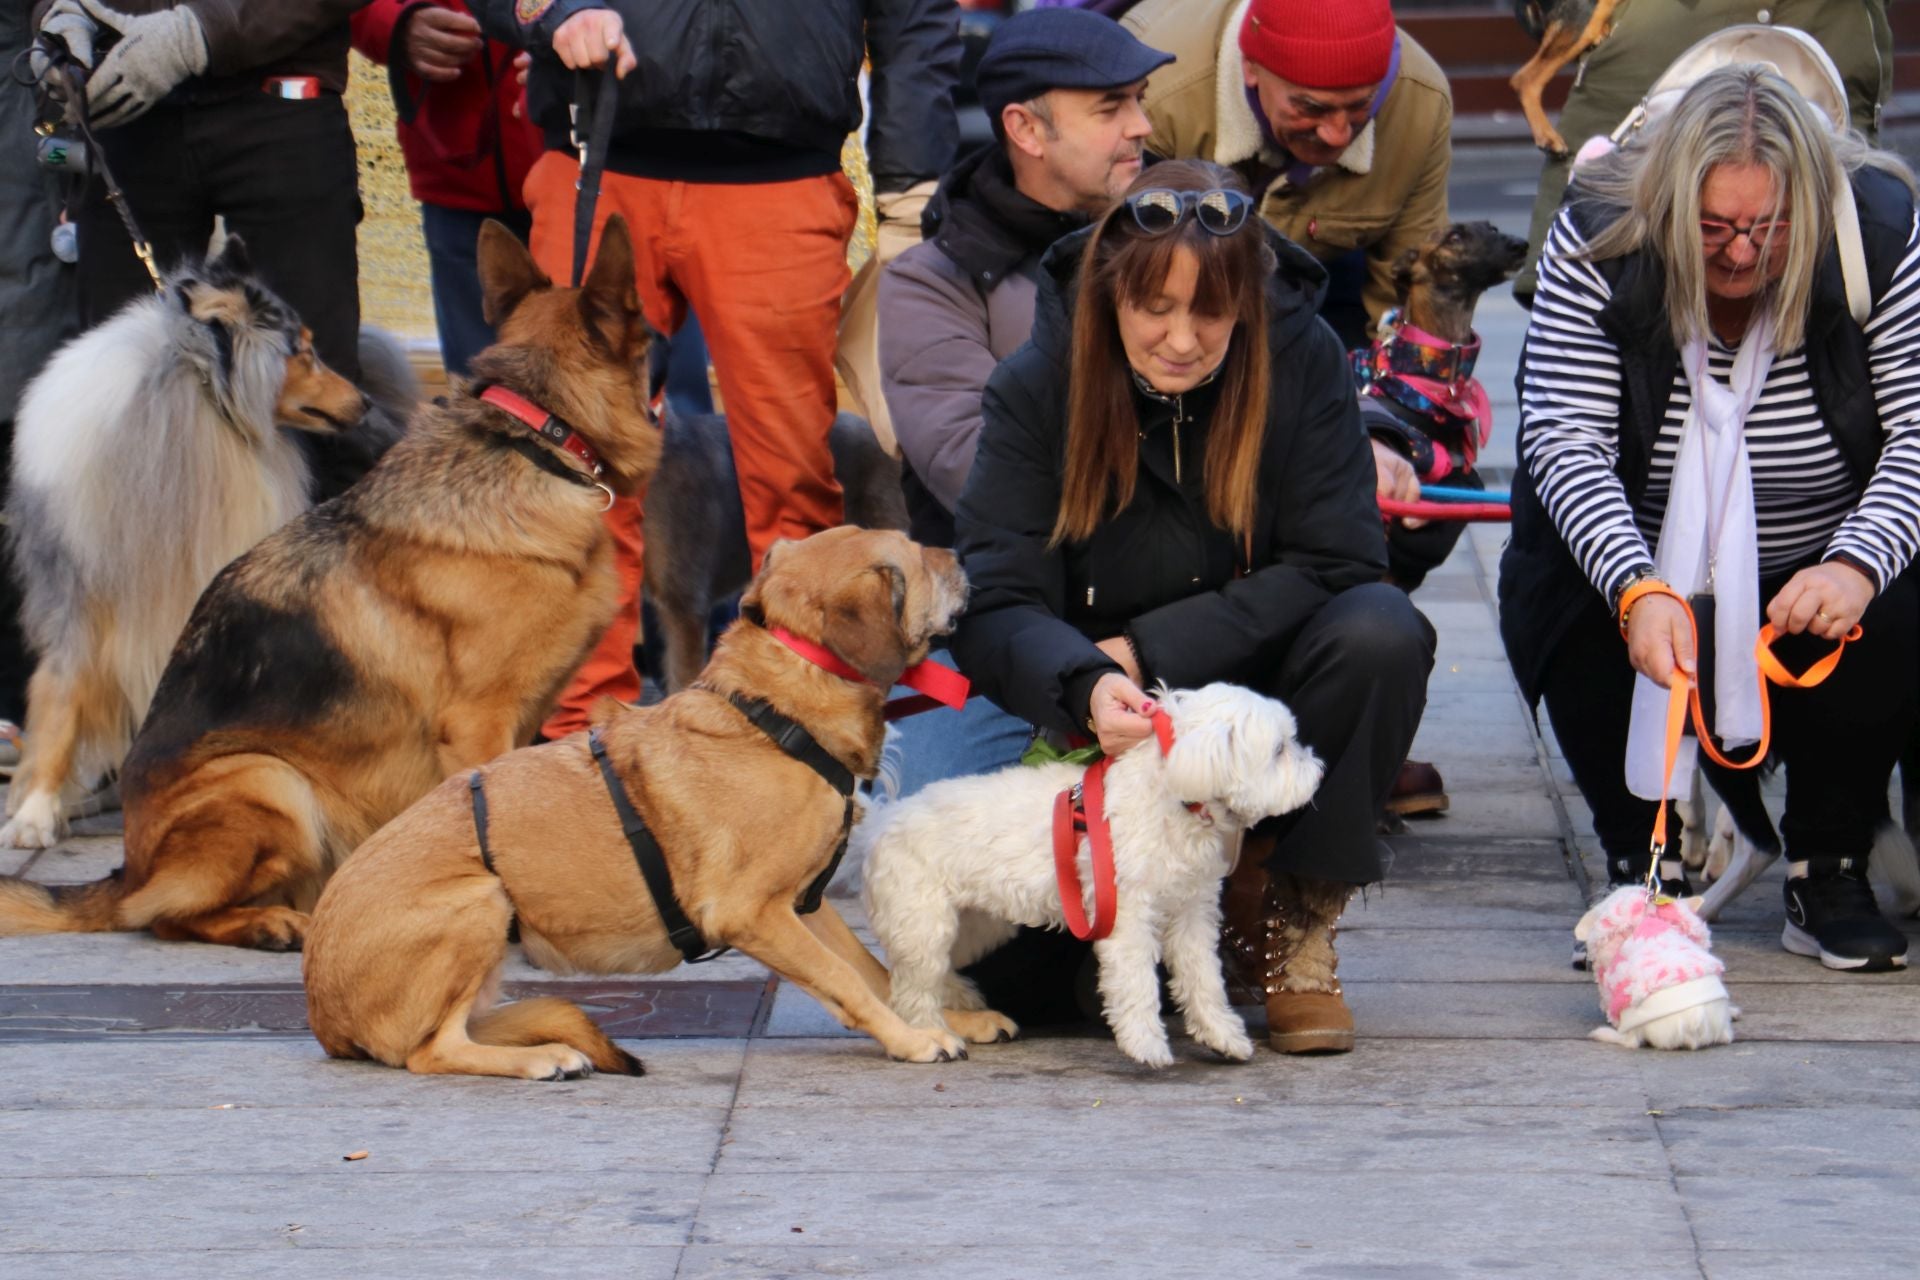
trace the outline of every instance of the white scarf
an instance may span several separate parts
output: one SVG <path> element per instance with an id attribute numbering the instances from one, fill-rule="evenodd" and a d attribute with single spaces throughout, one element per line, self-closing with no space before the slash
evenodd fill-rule
<path id="1" fill-rule="evenodd" d="M 1681 354 L 1691 393 L 1655 558 L 1658 576 L 1685 598 L 1705 590 L 1716 597 L 1713 650 L 1715 665 L 1714 731 L 1729 748 L 1756 743 L 1761 736 L 1763 711 L 1754 649 L 1759 629 L 1759 580 L 1756 515 L 1744 424 L 1767 379 L 1774 356 L 1771 320 L 1761 311 L 1744 337 L 1731 373 L 1731 387 L 1724 387 L 1708 372 L 1708 347 L 1703 337 L 1691 340 Z M 1681 752 L 1670 783 L 1663 789 L 1667 691 L 1640 674 L 1635 679 L 1626 762 L 1628 790 L 1646 800 L 1688 794 L 1695 752 Z"/>

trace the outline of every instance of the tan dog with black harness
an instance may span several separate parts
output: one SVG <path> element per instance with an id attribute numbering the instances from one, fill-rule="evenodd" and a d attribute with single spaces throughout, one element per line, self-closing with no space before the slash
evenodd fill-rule
<path id="1" fill-rule="evenodd" d="M 641 1066 L 564 999 L 532 999 L 495 1007 L 511 927 L 534 963 L 557 973 L 662 972 L 713 947 L 740 949 L 811 993 L 844 1024 L 874 1036 L 894 1058 L 928 1063 L 966 1056 L 958 1036 L 907 1025 L 886 1006 L 887 974 L 820 896 L 854 820 L 853 779 L 873 777 L 882 747 L 885 691 L 953 624 L 965 601 L 965 581 L 950 551 L 917 546 L 902 534 L 842 527 L 772 549 L 699 683 L 649 708 L 614 707 L 592 732 L 513 752 L 470 774 L 449 779 L 372 837 L 335 876 L 316 908 L 304 961 L 310 1025 L 327 1053 L 421 1071 L 557 1079 L 597 1070 L 638 1074 Z M 816 642 L 855 675 L 835 674 L 789 644 Z"/>

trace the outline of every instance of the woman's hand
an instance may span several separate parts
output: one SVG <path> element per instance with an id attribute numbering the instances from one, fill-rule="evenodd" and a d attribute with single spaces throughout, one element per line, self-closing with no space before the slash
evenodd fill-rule
<path id="1" fill-rule="evenodd" d="M 612 58 L 616 78 L 622 78 L 637 65 L 637 58 L 626 35 L 619 14 L 609 9 L 582 10 L 568 18 L 554 31 L 552 46 L 565 67 L 576 70 L 603 67 Z"/>
<path id="2" fill-rule="evenodd" d="M 1122 635 L 1097 642 L 1096 647 L 1122 667 L 1128 679 L 1137 687 L 1144 685 L 1145 680 L 1133 647 L 1126 637 Z"/>
<path id="3" fill-rule="evenodd" d="M 1630 663 L 1634 669 L 1664 688 L 1670 688 L 1675 667 L 1690 676 L 1695 675 L 1695 640 L 1687 612 L 1680 602 L 1667 595 L 1651 594 L 1639 598 L 1628 612 L 1627 638 Z"/>
<path id="4" fill-rule="evenodd" d="M 1376 497 L 1406 502 L 1418 501 L 1420 497 L 1419 477 L 1408 459 L 1378 439 L 1370 439 L 1376 468 Z M 1417 517 L 1401 517 L 1400 522 L 1405 528 L 1416 529 L 1425 525 L 1427 520 Z"/>
<path id="5" fill-rule="evenodd" d="M 1875 595 L 1874 583 L 1863 572 L 1842 561 L 1833 560 L 1798 571 L 1767 606 L 1767 617 L 1777 631 L 1788 634 L 1807 632 L 1824 639 L 1840 640 L 1857 624 Z"/>
<path id="6" fill-rule="evenodd" d="M 1103 751 L 1109 756 L 1117 756 L 1151 736 L 1153 731 L 1150 717 L 1155 704 L 1132 679 L 1118 673 L 1108 673 L 1095 684 L 1089 703 L 1091 726 Z"/>

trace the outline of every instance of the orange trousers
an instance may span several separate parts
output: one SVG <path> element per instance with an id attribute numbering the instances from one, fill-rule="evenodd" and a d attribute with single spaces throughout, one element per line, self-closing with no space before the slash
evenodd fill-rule
<path id="1" fill-rule="evenodd" d="M 595 216 L 591 254 L 607 217 L 622 214 L 634 244 L 638 293 L 650 325 L 669 336 L 679 329 L 690 307 L 698 315 L 713 361 L 727 419 L 754 567 L 776 540 L 802 537 L 842 522 L 842 499 L 827 441 L 837 406 L 833 362 L 841 300 L 850 280 L 845 252 L 857 218 L 857 196 L 843 174 L 763 184 L 698 184 L 631 177 L 605 173 Z M 621 582 L 615 620 L 562 694 L 543 731 L 550 739 L 582 729 L 602 695 L 634 703 L 642 690 L 632 654 L 638 636 L 643 547 L 641 499 L 618 499 L 606 516 Z M 538 265 L 558 284 L 570 282 L 578 160 L 551 150 L 535 162 L 523 190 L 532 217 L 531 250 Z"/>

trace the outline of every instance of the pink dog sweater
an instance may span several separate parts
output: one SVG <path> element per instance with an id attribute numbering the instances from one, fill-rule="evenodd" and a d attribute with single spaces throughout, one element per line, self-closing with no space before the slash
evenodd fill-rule
<path id="1" fill-rule="evenodd" d="M 1616 1028 L 1627 1031 L 1651 1019 L 1726 996 L 1719 979 L 1726 966 L 1709 951 L 1709 928 L 1686 903 L 1666 898 L 1649 901 L 1644 887 L 1629 886 L 1618 889 L 1602 902 L 1588 938 L 1589 957 L 1605 1013 Z"/>

